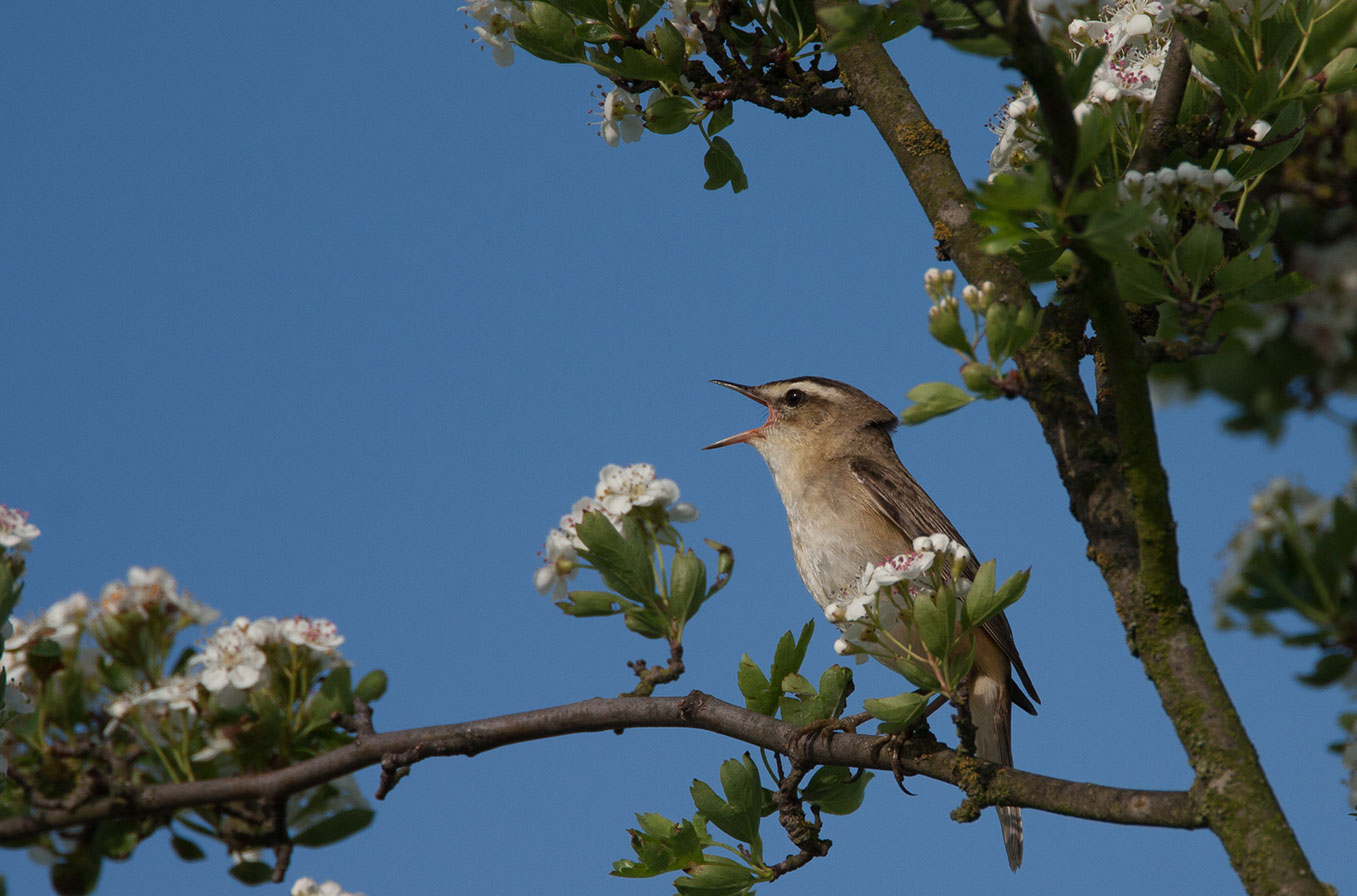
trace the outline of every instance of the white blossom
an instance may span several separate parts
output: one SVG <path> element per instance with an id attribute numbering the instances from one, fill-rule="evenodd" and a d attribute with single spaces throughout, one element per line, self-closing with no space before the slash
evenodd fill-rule
<path id="1" fill-rule="evenodd" d="M 234 626 L 224 626 L 216 631 L 209 640 L 202 653 L 194 655 L 190 660 L 190 664 L 201 664 L 203 668 L 201 679 L 202 684 L 208 691 L 224 696 L 224 700 L 234 700 L 237 696 L 229 693 L 228 689 L 242 692 L 254 687 L 264 681 L 267 658 L 263 651 L 246 637 L 244 633 Z"/>
<path id="2" fill-rule="evenodd" d="M 601 503 L 595 499 L 587 496 L 576 501 L 572 508 L 570 513 L 562 517 L 557 527 L 568 536 L 572 544 L 577 550 L 586 548 L 584 544 L 579 538 L 575 528 L 583 519 L 585 513 L 593 512 L 602 513 L 620 533 L 622 529 L 621 516 L 611 512 Z"/>
<path id="3" fill-rule="evenodd" d="M 336 625 L 330 620 L 322 618 L 308 618 L 298 615 L 278 623 L 278 631 L 284 640 L 295 645 L 307 647 L 319 654 L 330 656 L 337 654 L 337 649 L 346 639 L 338 633 Z"/>
<path id="4" fill-rule="evenodd" d="M 41 530 L 28 522 L 28 512 L 0 504 L 0 547 L 22 551 L 28 550 L 33 540 L 41 534 Z"/>
<path id="5" fill-rule="evenodd" d="M 599 133 L 610 147 L 616 147 L 621 142 L 636 142 L 642 135 L 645 123 L 638 97 L 634 94 L 619 87 L 614 87 L 605 97 L 602 104 L 602 117 Z"/>
<path id="6" fill-rule="evenodd" d="M 578 567 L 576 550 L 570 534 L 561 529 L 554 529 L 549 532 L 545 543 L 546 565 L 538 569 L 534 577 L 534 583 L 537 591 L 542 595 L 551 592 L 554 599 L 559 600 L 565 597 L 568 589 L 567 581 L 577 575 Z"/>
<path id="7" fill-rule="evenodd" d="M 291 889 L 291 896 L 365 896 L 361 893 L 351 893 L 342 889 L 341 885 L 332 880 L 322 883 L 318 883 L 311 877 L 302 877 L 295 881 Z"/>

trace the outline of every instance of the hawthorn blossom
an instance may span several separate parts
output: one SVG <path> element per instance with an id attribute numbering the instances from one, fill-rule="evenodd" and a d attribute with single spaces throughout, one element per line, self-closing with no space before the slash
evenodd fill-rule
<path id="1" fill-rule="evenodd" d="M 526 16 L 516 5 L 505 0 L 472 0 L 467 6 L 459 7 L 459 11 L 464 12 L 481 23 L 474 28 L 474 32 L 481 41 L 491 48 L 493 61 L 500 67 L 507 67 L 514 61 L 513 38 L 513 26 L 525 20 Z"/>
<path id="2" fill-rule="evenodd" d="M 341 885 L 332 880 L 322 883 L 318 883 L 311 877 L 302 877 L 295 881 L 291 889 L 291 896 L 365 896 L 361 893 L 351 893 L 342 889 Z"/>
<path id="3" fill-rule="evenodd" d="M 558 528 L 570 539 L 572 546 L 576 549 L 584 549 L 585 545 L 577 536 L 576 528 L 583 519 L 585 513 L 592 512 L 602 513 L 613 525 L 618 531 L 622 532 L 621 516 L 608 510 L 601 502 L 589 497 L 583 497 L 576 501 L 572 507 L 571 512 L 561 518 Z"/>
<path id="4" fill-rule="evenodd" d="M 128 571 L 126 582 L 116 580 L 105 585 L 100 594 L 100 607 L 106 615 L 135 612 L 147 617 L 154 613 L 183 613 L 188 621 L 202 625 L 215 621 L 219 615 L 217 611 L 197 601 L 189 593 L 180 591 L 177 581 L 168 571 L 161 567 L 145 568 L 133 565 Z"/>
<path id="5" fill-rule="evenodd" d="M 130 713 L 144 707 L 149 707 L 154 715 L 163 717 L 172 712 L 184 712 L 192 716 L 197 716 L 200 699 L 199 687 L 201 682 L 197 675 L 174 675 L 152 688 L 139 688 L 124 693 L 109 703 L 105 710 L 111 720 L 104 730 L 105 736 L 117 728 Z"/>
<path id="6" fill-rule="evenodd" d="M 284 640 L 295 645 L 307 647 L 319 654 L 329 657 L 336 657 L 340 645 L 344 642 L 345 638 L 338 633 L 336 625 L 332 621 L 322 618 L 308 618 L 298 615 L 278 623 L 278 631 Z"/>
<path id="7" fill-rule="evenodd" d="M 642 135 L 645 123 L 638 97 L 625 89 L 614 87 L 605 97 L 602 104 L 602 116 L 599 133 L 610 147 L 616 147 L 621 142 L 636 142 Z"/>
<path id="8" fill-rule="evenodd" d="M 631 464 L 624 468 L 614 464 L 605 465 L 600 472 L 594 496 L 609 511 L 620 516 L 626 514 L 635 506 L 669 505 L 679 498 L 679 486 L 671 479 L 656 479 L 654 466 L 647 463 Z"/>
<path id="9" fill-rule="evenodd" d="M 190 664 L 201 664 L 203 668 L 201 678 L 202 685 L 229 705 L 241 696 L 237 693 L 249 690 L 265 680 L 266 655 L 235 626 L 223 626 L 213 634 L 202 652 L 190 658 Z"/>
<path id="10" fill-rule="evenodd" d="M 534 585 L 539 594 L 551 593 L 554 599 L 559 600 L 565 597 L 568 589 L 567 582 L 578 574 L 578 564 L 576 550 L 570 534 L 561 529 L 553 529 L 548 535 L 545 543 L 546 565 L 538 569 L 534 577 Z"/>
<path id="11" fill-rule="evenodd" d="M 41 530 L 28 522 L 28 512 L 0 504 L 0 547 L 24 551 L 30 548 L 32 540 L 41 535 Z"/>

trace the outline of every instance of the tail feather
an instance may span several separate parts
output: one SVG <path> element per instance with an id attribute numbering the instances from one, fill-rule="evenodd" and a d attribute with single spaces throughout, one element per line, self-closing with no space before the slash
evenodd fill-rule
<path id="1" fill-rule="evenodd" d="M 1011 747 L 1011 704 L 1005 681 L 984 675 L 972 676 L 970 698 L 971 716 L 976 728 L 976 753 L 979 758 L 1011 767 L 1013 763 Z M 1023 833 L 1020 807 L 995 807 L 999 818 L 1010 869 L 1015 871 L 1021 866 L 1023 851 Z"/>

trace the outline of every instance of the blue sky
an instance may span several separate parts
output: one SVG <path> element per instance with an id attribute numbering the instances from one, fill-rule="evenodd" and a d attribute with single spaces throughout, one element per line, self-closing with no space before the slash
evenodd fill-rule
<path id="1" fill-rule="evenodd" d="M 628 689 L 627 659 L 662 657 L 613 620 L 568 620 L 531 588 L 543 536 L 607 463 L 654 462 L 704 513 L 687 531 L 734 546 L 735 580 L 688 628 L 688 672 L 673 694 L 697 687 L 736 701 L 735 666 L 744 651 L 766 664 L 778 635 L 819 615 L 794 572 L 781 506 L 761 460 L 748 448 L 702 453 L 699 446 L 759 422 L 759 408 L 705 381 L 756 382 L 810 373 L 850 381 L 899 410 L 911 384 L 954 377 L 954 360 L 926 337 L 922 271 L 935 263 L 928 226 L 866 116 L 789 122 L 741 107 L 728 134 L 752 184 L 743 195 L 702 191 L 701 138 L 691 133 L 609 149 L 589 125 L 600 78 L 526 57 L 498 70 L 451 3 L 7 5 L 1 15 L 0 264 L 8 377 L 16 392 L 0 457 L 4 503 L 27 509 L 40 527 L 21 613 L 124 575 L 128 565 L 165 565 L 194 595 L 228 615 L 319 615 L 336 621 L 356 669 L 386 668 L 392 688 L 376 709 L 379 729 L 461 721 Z M 982 557 L 998 556 L 1001 571 L 1033 566 L 1028 595 L 1009 615 L 1044 704 L 1015 723 L 1018 766 L 1058 777 L 1148 788 L 1186 788 L 1191 772 L 1089 561 L 1038 428 L 1023 404 L 991 402 L 898 435 L 901 456 Z M 295 856 L 293 870 L 367 892 L 664 893 L 665 882 L 608 879 L 635 811 L 690 814 L 687 785 L 742 749 L 706 733 L 645 731 L 581 736 L 418 765 L 357 840 Z M 827 823 L 832 854 L 762 892 L 790 896 L 840 887 L 1058 894 L 1238 892 L 1237 880 L 1211 834 L 1114 827 L 1028 812 L 1026 867 L 1010 875 L 992 814 L 964 827 L 947 820 L 958 792 L 917 778 L 910 799 L 878 779 L 862 813 Z M 1206 633 L 1281 798 L 1323 880 L 1357 886 L 1341 765 L 1327 750 L 1344 697 L 1294 684 L 1308 658 L 1239 633 Z M 1274 474 L 1301 474 L 1314 489 L 1336 491 L 1352 469 L 1340 430 L 1301 421 L 1280 446 L 1220 435 L 1218 405 L 1168 406 L 1160 418 L 1189 586 L 1206 622 L 1222 546 L 1246 512 L 1247 496 Z M 992 138 L 982 125 L 1004 100 L 1005 72 L 910 37 L 895 54 L 971 180 L 983 176 Z M 102 892 L 238 894 L 221 850 L 195 866 L 177 862 L 163 836 L 104 873 Z M 45 874 L 14 852 L 2 860 L 12 893 L 41 893 Z M 858 698 L 903 690 L 885 669 L 858 667 Z M 832 634 L 821 626 L 807 668 L 833 664 Z"/>

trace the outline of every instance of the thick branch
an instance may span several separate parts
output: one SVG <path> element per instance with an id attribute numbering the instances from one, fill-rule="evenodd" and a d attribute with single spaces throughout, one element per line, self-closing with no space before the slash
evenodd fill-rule
<path id="1" fill-rule="evenodd" d="M 1071 510 L 1085 530 L 1090 558 L 1096 562 L 1112 593 L 1132 651 L 1141 658 L 1195 770 L 1209 808 L 1210 822 L 1249 892 L 1323 893 L 1279 806 L 1202 639 L 1178 573 L 1174 525 L 1148 397 L 1145 355 L 1118 296 L 1109 265 L 1090 251 L 1079 252 L 1087 270 L 1081 285 L 1047 309 L 1040 332 L 1018 359 L 1026 397 L 1038 417 L 1071 500 Z M 969 281 L 994 280 L 1007 299 L 1035 302 L 1007 260 L 983 255 L 982 230 L 969 221 L 971 206 L 943 139 L 932 127 L 878 39 L 870 36 L 837 55 L 845 84 L 891 148 L 936 230 L 946 229 L 941 243 Z M 1023 0 L 1004 3 L 1007 33 L 1023 45 L 1013 48 L 1015 61 L 1036 88 L 1050 135 L 1057 188 L 1068 189 L 1078 131 L 1050 50 L 1034 32 Z M 1088 309 L 1094 311 L 1099 344 L 1106 357 L 1100 402 L 1108 411 L 1106 426 L 1092 406 L 1079 372 Z M 814 0 L 817 10 L 839 4 L 839 0 Z M 1116 345 L 1101 345 L 1105 334 L 1115 334 Z"/>
<path id="2" fill-rule="evenodd" d="M 0 845 L 32 835 L 115 817 L 128 817 L 245 800 L 278 799 L 380 762 L 392 754 L 403 753 L 410 762 L 434 756 L 471 755 L 507 745 L 575 733 L 642 728 L 685 728 L 707 730 L 816 764 L 891 770 L 891 759 L 874 750 L 880 738 L 844 733 L 807 742 L 802 728 L 730 704 L 696 691 L 683 698 L 602 698 L 475 721 L 361 736 L 348 746 L 280 770 L 233 778 L 133 787 L 69 810 L 38 810 L 25 817 L 0 820 Z M 1204 824 L 1196 793 L 1123 789 L 1061 780 L 996 766 L 991 780 L 984 786 L 967 777 L 970 798 L 984 804 L 1021 806 L 1075 817 L 1128 824 L 1198 829 Z M 913 754 L 898 757 L 904 769 L 947 783 L 961 784 L 954 752 L 929 743 Z"/>

